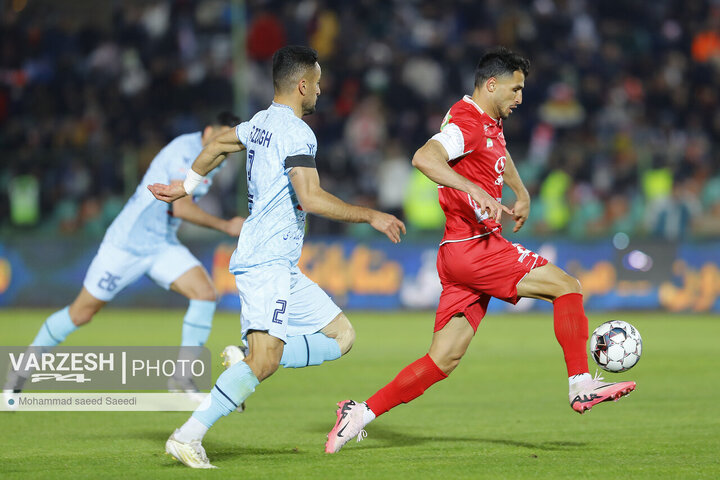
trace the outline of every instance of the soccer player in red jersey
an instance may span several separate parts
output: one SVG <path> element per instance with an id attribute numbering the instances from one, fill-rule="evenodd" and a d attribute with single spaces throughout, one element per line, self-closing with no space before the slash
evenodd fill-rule
<path id="1" fill-rule="evenodd" d="M 586 345 L 588 337 L 588 321 L 584 311 L 580 284 L 577 280 L 541 256 L 502 237 L 500 221 L 502 212 L 512 215 L 515 221 L 514 233 L 522 227 L 529 214 L 530 199 L 506 146 L 502 123 L 521 102 L 525 79 L 529 71 L 529 60 L 504 48 L 483 55 L 477 66 L 473 94 L 463 98 L 450 108 L 438 133 L 416 152 L 412 161 L 414 166 L 439 185 L 439 201 L 446 217 L 445 233 L 438 252 L 437 267 L 443 289 L 436 314 L 433 339 L 428 354 L 404 368 L 393 380 L 361 404 L 348 399 L 338 404 L 337 421 L 328 435 L 325 452 L 335 453 L 352 437 L 362 438 L 366 424 L 401 403 L 407 403 L 418 397 L 433 384 L 446 378 L 458 365 L 484 316 L 491 296 L 515 304 L 522 297 L 539 298 L 553 303 L 555 335 L 563 350 L 569 378 L 569 398 L 571 407 L 581 414 L 598 403 L 619 398 L 635 389 L 635 382 L 605 383 L 589 374 Z M 501 204 L 501 192 L 505 182 L 518 197 L 512 210 Z"/>

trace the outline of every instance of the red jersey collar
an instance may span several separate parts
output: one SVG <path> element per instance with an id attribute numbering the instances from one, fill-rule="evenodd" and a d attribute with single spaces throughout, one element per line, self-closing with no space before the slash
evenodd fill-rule
<path id="1" fill-rule="evenodd" d="M 463 100 L 471 105 L 480 113 L 483 118 L 484 123 L 489 120 L 495 124 L 499 127 L 502 127 L 502 119 L 497 120 L 492 117 L 488 114 L 478 105 L 474 101 L 470 95 L 464 95 Z"/>

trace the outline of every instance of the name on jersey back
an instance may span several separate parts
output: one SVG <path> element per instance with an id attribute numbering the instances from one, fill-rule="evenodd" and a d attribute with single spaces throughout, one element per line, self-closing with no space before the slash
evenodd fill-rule
<path id="1" fill-rule="evenodd" d="M 248 138 L 249 142 L 257 144 L 261 146 L 269 147 L 272 135 L 272 132 L 252 126 L 252 129 Z"/>

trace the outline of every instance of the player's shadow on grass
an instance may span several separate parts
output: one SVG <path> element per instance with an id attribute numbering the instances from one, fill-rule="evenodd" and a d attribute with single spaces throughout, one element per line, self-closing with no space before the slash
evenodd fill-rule
<path id="1" fill-rule="evenodd" d="M 380 440 L 382 444 L 375 444 L 364 447 L 370 449 L 377 449 L 401 446 L 413 446 L 431 442 L 454 443 L 490 443 L 543 451 L 549 451 L 570 450 L 589 446 L 588 442 L 566 441 L 531 442 L 523 441 L 518 441 L 500 438 L 474 437 L 447 436 L 433 435 L 411 435 L 407 433 L 401 433 L 395 430 L 380 426 L 373 425 L 371 431 L 372 438 L 375 440 Z M 352 439 L 349 443 L 356 443 Z"/>
<path id="2" fill-rule="evenodd" d="M 237 443 L 219 442 L 211 440 L 203 443 L 203 446 L 210 450 L 212 460 L 221 460 L 250 455 L 285 455 L 290 454 L 295 455 L 303 453 L 299 450 L 291 448 L 261 448 L 239 442 Z M 134 438 L 145 440 L 151 440 L 154 444 L 158 444 L 163 450 L 168 437 L 167 432 L 149 431 L 143 431 L 134 436 Z"/>
<path id="3" fill-rule="evenodd" d="M 207 442 L 207 449 L 211 452 L 209 455 L 213 460 L 220 461 L 224 460 L 251 456 L 272 455 L 299 455 L 303 453 L 300 450 L 291 448 L 276 448 L 278 449 L 252 447 L 246 444 L 233 444 L 225 443 Z"/>

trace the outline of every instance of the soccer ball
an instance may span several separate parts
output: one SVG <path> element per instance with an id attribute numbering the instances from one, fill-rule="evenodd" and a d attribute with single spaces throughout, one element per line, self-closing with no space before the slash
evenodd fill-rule
<path id="1" fill-rule="evenodd" d="M 594 360 L 604 370 L 617 373 L 626 371 L 631 368 L 638 362 L 642 352 L 642 339 L 636 328 L 627 322 L 617 320 L 613 320 L 602 324 L 595 329 L 590 338 L 590 348 Z"/>

